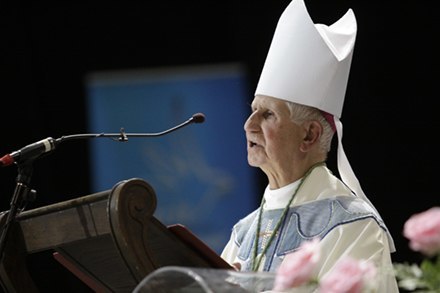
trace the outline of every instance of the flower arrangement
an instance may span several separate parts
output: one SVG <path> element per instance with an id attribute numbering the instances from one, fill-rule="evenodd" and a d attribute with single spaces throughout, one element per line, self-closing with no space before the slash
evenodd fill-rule
<path id="1" fill-rule="evenodd" d="M 313 278 L 313 273 L 318 263 L 320 256 L 320 241 L 316 239 L 311 241 L 303 243 L 295 253 L 288 254 L 277 271 L 273 291 L 280 292 L 287 292 L 291 289 L 305 288 L 308 293 L 314 290 L 321 293 L 355 293 L 368 292 L 373 289 L 374 281 L 376 270 L 375 266 L 369 261 L 361 261 L 346 257 L 341 259 L 330 272 L 325 275 L 319 280 Z"/>
<path id="2" fill-rule="evenodd" d="M 440 293 L 440 207 L 434 207 L 425 211 L 412 215 L 404 224 L 403 234 L 409 241 L 409 247 L 414 251 L 421 253 L 426 258 L 419 264 L 399 263 L 395 263 L 394 267 L 398 284 L 400 288 L 411 292 Z"/>

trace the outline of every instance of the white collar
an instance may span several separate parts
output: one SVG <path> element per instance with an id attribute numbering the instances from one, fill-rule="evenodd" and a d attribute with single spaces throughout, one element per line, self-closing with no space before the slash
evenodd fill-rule
<path id="1" fill-rule="evenodd" d="M 300 179 L 294 182 L 280 188 L 276 189 L 270 189 L 268 185 L 265 190 L 264 195 L 265 202 L 264 209 L 277 209 L 284 208 L 288 203 L 294 193 L 300 182 Z"/>
<path id="2" fill-rule="evenodd" d="M 343 195 L 352 196 L 351 190 L 346 187 L 340 180 L 333 176 L 330 170 L 324 166 L 315 168 L 309 176 L 305 183 L 297 193 L 291 205 L 293 206 L 316 200 L 332 197 L 336 195 Z M 298 187 L 302 179 L 298 179 L 298 180 L 278 189 L 272 190 L 267 186 L 264 193 L 265 204 L 263 209 L 278 209 L 283 208 L 286 206 Z"/>

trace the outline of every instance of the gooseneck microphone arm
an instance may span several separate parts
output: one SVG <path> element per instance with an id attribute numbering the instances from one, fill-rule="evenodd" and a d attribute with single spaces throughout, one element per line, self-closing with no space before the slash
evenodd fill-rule
<path id="1" fill-rule="evenodd" d="M 78 134 L 63 136 L 57 139 L 49 137 L 32 144 L 28 145 L 17 151 L 7 154 L 0 158 L 0 166 L 6 167 L 14 163 L 18 164 L 27 161 L 31 161 L 43 154 L 51 152 L 60 144 L 65 141 L 92 138 L 113 138 L 118 141 L 123 142 L 127 142 L 129 137 L 156 137 L 164 135 L 177 130 L 192 123 L 202 123 L 206 120 L 204 114 L 200 113 L 196 113 L 190 118 L 184 122 L 176 126 L 164 131 L 156 133 L 125 133 L 123 128 L 121 128 L 120 133 L 110 133 L 88 134 Z"/>
<path id="2" fill-rule="evenodd" d="M 91 138 L 99 138 L 103 137 L 112 138 L 121 142 L 127 142 L 129 137 L 156 137 L 164 135 L 177 130 L 191 123 L 202 123 L 206 120 L 204 114 L 200 113 L 196 113 L 190 118 L 184 122 L 176 126 L 164 131 L 156 133 L 125 133 L 123 129 L 118 133 L 82 134 L 69 135 L 54 139 L 50 137 L 24 147 L 19 150 L 15 151 L 0 158 L 0 166 L 6 167 L 15 163 L 18 167 L 18 173 L 16 181 L 16 187 L 10 203 L 10 210 L 0 214 L 0 223 L 3 222 L 1 229 L 0 242 L 0 264 L 5 256 L 5 251 L 7 240 L 12 223 L 23 206 L 35 196 L 36 192 L 28 187 L 30 183 L 33 170 L 32 164 L 35 159 L 44 154 L 52 152 L 60 144 L 64 141 Z M 5 216 L 6 220 L 2 221 Z"/>
<path id="3" fill-rule="evenodd" d="M 176 126 L 161 132 L 153 133 L 125 133 L 122 127 L 120 133 L 110 133 L 88 134 L 79 134 L 64 136 L 59 138 L 54 141 L 56 145 L 64 141 L 77 139 L 90 138 L 98 138 L 102 137 L 113 138 L 117 138 L 117 140 L 123 142 L 128 141 L 128 137 L 155 137 L 162 136 L 169 133 L 177 130 L 189 124 L 194 123 L 202 123 L 206 120 L 204 114 L 200 113 L 195 113 L 191 118 L 180 124 Z"/>

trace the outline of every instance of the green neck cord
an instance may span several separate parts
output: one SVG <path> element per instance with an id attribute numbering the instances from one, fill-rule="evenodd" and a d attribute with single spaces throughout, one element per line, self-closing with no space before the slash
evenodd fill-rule
<path id="1" fill-rule="evenodd" d="M 265 245 L 261 254 L 258 258 L 258 246 L 261 227 L 261 222 L 262 218 L 263 208 L 265 202 L 264 195 L 260 207 L 255 238 L 253 249 L 252 271 L 257 272 L 260 265 L 261 261 L 267 250 L 270 246 L 276 235 L 287 213 L 292 202 L 302 185 L 305 180 L 310 174 L 313 170 L 313 169 L 317 167 L 326 164 L 323 162 L 319 162 L 311 167 L 302 178 L 298 186 L 290 199 L 288 203 L 285 207 L 266 245 Z"/>

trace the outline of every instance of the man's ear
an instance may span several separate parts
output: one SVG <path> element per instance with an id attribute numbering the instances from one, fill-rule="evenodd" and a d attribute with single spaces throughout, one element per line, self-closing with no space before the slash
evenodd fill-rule
<path id="1" fill-rule="evenodd" d="M 300 147 L 303 152 L 306 152 L 310 150 L 312 146 L 313 146 L 318 143 L 320 137 L 323 131 L 322 125 L 317 121 L 313 120 L 314 121 L 309 121 L 304 123 L 305 130 L 305 135 L 302 142 Z"/>

